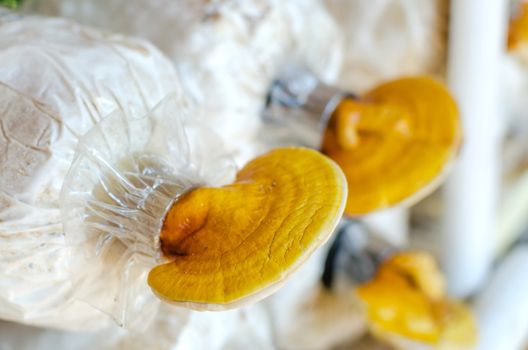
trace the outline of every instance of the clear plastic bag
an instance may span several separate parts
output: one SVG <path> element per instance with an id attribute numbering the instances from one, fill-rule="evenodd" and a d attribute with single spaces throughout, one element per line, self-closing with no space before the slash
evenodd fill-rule
<path id="1" fill-rule="evenodd" d="M 196 123 L 183 108 L 184 103 L 170 95 L 144 116 L 132 116 L 118 110 L 98 124 L 80 140 L 72 166 L 64 182 L 61 199 L 64 226 L 67 242 L 75 246 L 75 261 L 78 267 L 73 266 L 72 282 L 77 297 L 113 317 L 122 327 L 133 328 L 146 324 L 155 316 L 159 302 L 145 282 L 151 268 L 165 259 L 159 255 L 159 235 L 165 214 L 171 205 L 180 195 L 197 186 L 219 186 L 234 180 L 236 166 L 224 150 L 223 142 L 206 128 Z"/>
<path id="2" fill-rule="evenodd" d="M 222 0 L 215 1 L 195 0 L 43 0 L 33 1 L 27 0 L 24 5 L 27 11 L 64 16 L 109 30 L 147 38 L 159 47 L 173 60 L 192 99 L 199 105 L 197 116 L 208 122 L 225 139 L 230 151 L 234 152 L 237 161 L 241 164 L 270 146 L 257 141 L 262 126 L 260 115 L 271 84 L 285 64 L 306 65 L 324 80 L 333 81 L 338 76 L 342 60 L 342 38 L 334 21 L 320 0 L 252 0 L 244 1 Z"/>
<path id="3" fill-rule="evenodd" d="M 23 16 L 0 9 L 0 121 L 2 129 L 0 133 L 0 318 L 42 326 L 86 330 L 103 327 L 109 323 L 108 317 L 76 297 L 70 278 L 70 265 L 76 254 L 64 235 L 60 209 L 60 192 L 64 178 L 71 164 L 79 138 L 112 111 L 119 110 L 128 115 L 143 115 L 165 96 L 172 93 L 178 96 L 182 94 L 175 69 L 170 62 L 153 46 L 141 40 L 102 33 L 67 20 Z"/>

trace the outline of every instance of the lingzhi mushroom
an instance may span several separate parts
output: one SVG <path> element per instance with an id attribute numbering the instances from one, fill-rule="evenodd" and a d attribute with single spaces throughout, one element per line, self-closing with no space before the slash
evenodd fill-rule
<path id="1" fill-rule="evenodd" d="M 345 212 L 348 216 L 357 217 L 400 204 L 411 205 L 437 187 L 457 156 L 462 140 L 461 124 L 456 103 L 446 88 L 440 83 L 429 77 L 406 77 L 383 83 L 361 96 L 356 96 L 334 87 L 322 83 L 308 71 L 292 69 L 287 71 L 272 86 L 264 115 L 266 119 L 285 124 L 292 130 L 310 123 L 312 131 L 319 130 L 322 137 L 306 137 L 302 142 L 320 150 L 339 164 L 346 176 L 349 185 L 348 200 Z"/>
<path id="2" fill-rule="evenodd" d="M 162 250 L 169 262 L 155 267 L 149 274 L 148 283 L 158 296 L 165 300 L 196 309 L 216 310 L 234 307 L 263 298 L 279 287 L 282 282 L 313 252 L 330 237 L 342 214 L 346 198 L 346 180 L 337 165 L 316 151 L 300 148 L 283 148 L 274 150 L 251 161 L 239 171 L 235 183 L 219 188 L 197 188 L 181 196 L 168 211 L 160 234 Z"/>
<path id="3" fill-rule="evenodd" d="M 349 195 L 345 213 L 350 216 L 357 216 L 405 202 L 413 203 L 432 191 L 437 186 L 458 153 L 461 142 L 461 130 L 458 110 L 455 102 L 445 87 L 431 78 L 421 77 L 409 77 L 382 84 L 358 98 L 345 98 L 338 104 L 329 121 L 323 140 L 321 150 L 340 165 L 345 173 L 349 186 Z"/>
<path id="4" fill-rule="evenodd" d="M 507 45 L 508 49 L 512 51 L 521 50 L 526 51 L 526 44 L 528 41 L 528 2 L 523 0 L 518 5 L 515 12 L 512 17 L 509 24 L 508 32 Z"/>
<path id="5" fill-rule="evenodd" d="M 357 288 L 357 294 L 366 306 L 368 322 L 371 330 L 380 338 L 402 349 L 412 348 L 411 343 L 425 344 L 433 348 L 446 350 L 457 349 L 469 349 L 475 345 L 477 333 L 475 321 L 468 307 L 460 302 L 446 298 L 445 282 L 432 257 L 426 253 L 418 252 L 401 252 L 395 254 L 382 263 L 373 279 Z"/>

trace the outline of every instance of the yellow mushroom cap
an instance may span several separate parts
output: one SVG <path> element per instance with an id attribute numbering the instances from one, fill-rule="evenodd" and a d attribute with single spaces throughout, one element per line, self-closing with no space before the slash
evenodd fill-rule
<path id="1" fill-rule="evenodd" d="M 346 181 L 342 172 L 335 163 L 318 152 L 302 148 L 280 148 L 256 158 L 239 171 L 233 184 L 219 188 L 199 188 L 185 194 L 176 201 L 168 212 L 160 235 L 163 251 L 170 261 L 151 270 L 148 277 L 148 283 L 155 293 L 164 300 L 200 310 L 220 310 L 239 306 L 245 303 L 258 300 L 270 294 L 323 243 L 330 237 L 343 212 L 346 200 Z"/>
<path id="2" fill-rule="evenodd" d="M 509 25 L 507 45 L 509 50 L 514 50 L 527 43 L 528 43 L 528 1 L 524 1 L 519 4 L 518 11 L 511 20 Z"/>
<path id="3" fill-rule="evenodd" d="M 405 202 L 409 203 L 417 200 L 434 189 L 450 163 L 458 153 L 461 142 L 461 129 L 458 110 L 455 102 L 445 87 L 431 78 L 423 77 L 413 77 L 400 79 L 386 83 L 369 92 L 359 99 L 346 98 L 339 103 L 330 120 L 323 139 L 322 151 L 340 165 L 347 177 L 349 192 L 345 213 L 350 216 L 357 216 Z"/>
<path id="4" fill-rule="evenodd" d="M 391 342 L 396 337 L 401 337 L 418 342 L 434 345 L 440 349 L 470 349 L 476 342 L 476 326 L 471 313 L 467 307 L 459 302 L 447 299 L 445 295 L 444 280 L 432 257 L 425 253 L 411 252 L 409 253 L 398 253 L 383 263 L 374 279 L 359 287 L 357 291 L 359 297 L 366 304 L 368 321 L 375 334 Z"/>

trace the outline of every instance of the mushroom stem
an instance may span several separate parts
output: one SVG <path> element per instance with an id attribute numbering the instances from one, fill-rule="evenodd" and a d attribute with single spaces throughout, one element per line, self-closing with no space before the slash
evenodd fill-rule
<path id="1" fill-rule="evenodd" d="M 343 218 L 337 231 L 336 236 L 326 256 L 323 273 L 321 277 L 321 281 L 326 289 L 332 289 L 338 286 L 337 281 L 343 277 L 345 281 L 354 286 L 368 281 L 372 279 L 381 264 L 390 256 L 394 254 L 396 248 L 386 241 L 378 237 L 364 224 L 359 220 Z"/>
<path id="2" fill-rule="evenodd" d="M 211 192 L 216 189 L 201 189 L 189 192 L 185 194 L 173 203 L 166 215 L 160 235 L 161 249 L 164 254 L 167 258 L 178 256 L 185 256 L 189 253 L 180 246 L 185 240 L 190 238 L 203 227 L 207 219 L 208 209 L 208 200 L 209 196 L 205 192 Z"/>
<path id="3" fill-rule="evenodd" d="M 221 249 L 222 244 L 214 247 L 212 241 L 205 243 L 194 236 L 200 232 L 206 224 L 219 220 L 210 215 L 214 210 L 213 202 L 223 202 L 236 203 L 250 207 L 247 199 L 249 194 L 256 194 L 256 198 L 263 199 L 269 195 L 274 186 L 273 182 L 258 183 L 244 179 L 239 179 L 236 183 L 219 188 L 206 187 L 198 188 L 184 194 L 174 202 L 165 217 L 160 235 L 161 248 L 166 258 L 172 259 L 197 253 L 205 249 Z M 250 215 L 237 215 L 236 223 L 241 226 L 250 226 L 255 218 Z M 265 204 L 254 202 L 253 212 L 258 213 L 258 209 L 267 209 Z M 222 227 L 222 222 L 218 222 L 215 227 L 228 231 L 229 227 Z M 193 246 L 192 240 L 199 244 Z"/>
<path id="4" fill-rule="evenodd" d="M 340 103 L 345 97 L 352 97 L 355 95 L 321 82 L 314 74 L 304 69 L 292 69 L 284 74 L 273 82 L 268 95 L 264 113 L 263 113 L 265 120 L 277 123 L 287 123 L 292 121 L 307 125 L 314 130 L 318 130 L 322 134 L 326 128 L 332 114 Z"/>
<path id="5" fill-rule="evenodd" d="M 410 137 L 410 126 L 407 120 L 405 110 L 395 105 L 385 105 L 349 98 L 342 99 L 333 113 L 333 117 L 329 122 L 327 130 L 334 133 L 338 146 L 345 150 L 351 150 L 359 146 L 361 139 L 361 135 L 369 135 L 381 138 L 386 137 L 388 133 L 397 134 L 405 138 Z"/>
<path id="6" fill-rule="evenodd" d="M 378 103 L 360 98 L 354 94 L 326 84 L 318 80 L 313 74 L 305 70 L 297 69 L 291 71 L 274 81 L 270 90 L 263 115 L 269 121 L 281 123 L 296 122 L 301 123 L 322 134 L 328 130 L 332 130 L 339 146 L 346 150 L 352 149 L 359 146 L 361 134 L 385 136 L 388 129 L 406 138 L 410 133 L 410 129 L 405 110 L 396 104 Z"/>

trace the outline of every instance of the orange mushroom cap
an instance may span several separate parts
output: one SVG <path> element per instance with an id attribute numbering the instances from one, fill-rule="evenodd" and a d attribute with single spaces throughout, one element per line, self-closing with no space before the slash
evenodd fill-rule
<path id="1" fill-rule="evenodd" d="M 156 294 L 166 301 L 182 304 L 190 308 L 198 309 L 219 310 L 238 306 L 251 301 L 256 301 L 270 294 L 322 244 L 327 241 L 342 215 L 346 199 L 346 179 L 336 164 L 316 151 L 302 148 L 280 148 L 272 151 L 253 160 L 238 172 L 236 180 L 233 184 L 219 188 L 198 188 L 183 195 L 173 204 L 166 216 L 160 237 L 164 254 L 170 261 L 151 270 L 148 277 L 148 283 Z"/>
<path id="2" fill-rule="evenodd" d="M 401 337 L 435 346 L 440 349 L 470 349 L 476 341 L 476 328 L 474 320 L 468 308 L 461 303 L 446 298 L 443 278 L 432 257 L 424 253 L 414 253 L 400 253 L 393 256 L 383 263 L 374 279 L 359 287 L 357 291 L 360 298 L 365 302 L 367 309 L 367 316 L 371 327 L 375 334 L 390 341 L 395 337 Z"/>
<path id="3" fill-rule="evenodd" d="M 524 1 L 519 4 L 518 11 L 514 15 L 510 21 L 508 33 L 507 45 L 509 50 L 514 50 L 527 43 L 528 43 L 528 2 Z"/>
<path id="4" fill-rule="evenodd" d="M 422 77 L 400 79 L 386 83 L 372 90 L 359 99 L 346 98 L 340 102 L 331 117 L 323 139 L 322 151 L 340 165 L 346 175 L 349 187 L 348 198 L 345 213 L 350 216 L 358 216 L 403 202 L 414 202 L 434 189 L 440 178 L 457 154 L 461 143 L 461 129 L 458 110 L 455 102 L 445 87 L 431 78 Z"/>

